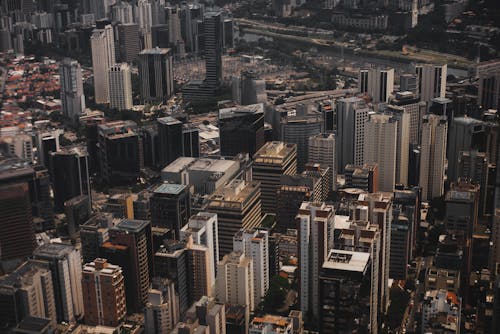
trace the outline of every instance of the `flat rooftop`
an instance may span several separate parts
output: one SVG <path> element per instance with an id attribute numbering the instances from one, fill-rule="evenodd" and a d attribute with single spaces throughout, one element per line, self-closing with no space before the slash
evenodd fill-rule
<path id="1" fill-rule="evenodd" d="M 183 124 L 179 120 L 170 116 L 166 116 L 166 117 L 159 118 L 158 117 L 157 122 L 163 124 L 168 125 Z"/>
<path id="2" fill-rule="evenodd" d="M 141 220 L 133 220 L 125 219 L 120 222 L 114 227 L 111 229 L 117 230 L 134 232 L 138 232 L 145 228 L 149 223 L 149 221 Z"/>
<path id="3" fill-rule="evenodd" d="M 257 103 L 259 104 L 255 104 L 243 106 L 238 106 L 227 108 L 219 109 L 219 119 L 223 119 L 244 116 L 250 114 L 264 114 L 264 107 L 263 103 Z"/>
<path id="4" fill-rule="evenodd" d="M 255 155 L 255 160 L 263 159 L 268 158 L 284 158 L 290 154 L 294 151 L 296 151 L 296 145 L 294 144 L 287 143 L 276 141 L 268 142 L 262 147 L 259 150 Z"/>
<path id="5" fill-rule="evenodd" d="M 166 55 L 172 52 L 170 48 L 161 48 L 157 47 L 155 48 L 145 49 L 140 52 L 140 55 Z"/>
<path id="6" fill-rule="evenodd" d="M 331 250 L 328 255 L 327 260 L 323 264 L 323 268 L 335 270 L 346 271 L 360 272 L 362 273 L 366 271 L 369 261 L 370 257 L 370 253 L 348 251 L 344 250 Z"/>
<path id="7" fill-rule="evenodd" d="M 167 183 L 163 183 L 154 189 L 154 193 L 165 194 L 177 195 L 181 193 L 186 189 L 186 185 Z"/>

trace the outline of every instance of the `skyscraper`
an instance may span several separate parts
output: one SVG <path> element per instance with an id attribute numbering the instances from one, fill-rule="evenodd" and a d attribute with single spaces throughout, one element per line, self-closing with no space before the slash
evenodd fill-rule
<path id="1" fill-rule="evenodd" d="M 148 292 L 148 301 L 146 304 L 144 311 L 144 321 L 146 334 L 170 334 L 180 319 L 179 304 L 179 299 L 174 287 L 174 283 L 167 279 L 154 278 L 151 287 Z"/>
<path id="2" fill-rule="evenodd" d="M 255 305 L 259 304 L 261 300 L 265 295 L 269 287 L 269 235 L 268 231 L 253 229 L 242 229 L 233 237 L 233 250 L 239 252 L 243 252 L 244 255 L 251 258 L 253 262 L 254 298 Z"/>
<path id="3" fill-rule="evenodd" d="M 56 212 L 64 212 L 64 202 L 80 195 L 90 195 L 90 184 L 88 164 L 88 153 L 78 147 L 72 148 L 50 153 L 50 173 L 52 181 L 54 196 L 54 208 Z"/>
<path id="4" fill-rule="evenodd" d="M 171 49 L 165 49 L 155 48 L 153 49 L 146 49 L 140 52 L 139 57 L 139 71 L 141 86 L 141 93 L 142 99 L 145 103 L 158 102 L 164 102 L 171 97 L 174 91 L 173 74 L 173 55 Z"/>
<path id="5" fill-rule="evenodd" d="M 251 258 L 246 256 L 241 252 L 232 252 L 224 256 L 217 266 L 216 294 L 217 298 L 221 303 L 242 305 L 246 307 L 248 312 L 253 311 L 255 307 L 254 294 L 253 262 Z"/>
<path id="6" fill-rule="evenodd" d="M 252 167 L 253 179 L 260 182 L 261 193 L 262 211 L 266 213 L 274 213 L 276 210 L 276 197 L 277 191 L 280 185 L 279 175 L 293 175 L 297 173 L 297 163 L 296 161 L 297 149 L 295 144 L 286 144 L 282 142 L 267 142 L 254 156 L 254 163 Z"/>
<path id="7" fill-rule="evenodd" d="M 190 192 L 187 186 L 177 184 L 163 183 L 156 187 L 153 192 L 153 196 L 150 199 L 151 221 L 152 226 L 168 228 L 173 239 L 180 240 L 180 230 L 186 225 L 191 214 Z"/>
<path id="8" fill-rule="evenodd" d="M 305 314 L 311 314 L 313 323 L 319 323 L 320 319 L 320 304 L 319 277 L 321 268 L 327 256 L 328 250 L 328 235 L 329 231 L 333 234 L 334 207 L 321 203 L 303 202 L 296 218 L 298 231 L 299 241 L 298 257 L 299 263 L 299 298 L 300 310 Z"/>
<path id="9" fill-rule="evenodd" d="M 54 294 L 56 306 L 57 320 L 59 322 L 73 323 L 78 319 L 83 316 L 84 312 L 82 289 L 82 273 L 80 252 L 74 246 L 56 243 L 50 243 L 39 247 L 34 252 L 34 259 L 44 261 L 52 274 L 52 280 L 54 287 Z"/>
<path id="10" fill-rule="evenodd" d="M 233 99 L 237 104 L 244 105 L 249 105 L 267 102 L 267 94 L 265 88 L 266 87 L 264 79 L 259 78 L 258 74 L 252 71 L 242 71 L 240 77 L 233 77 L 232 86 L 232 91 Z"/>
<path id="11" fill-rule="evenodd" d="M 77 61 L 66 58 L 60 63 L 60 75 L 61 97 L 61 101 L 63 114 L 73 122 L 77 121 L 79 116 L 85 111 L 85 98 L 83 88 L 81 69 L 80 65 Z"/>
<path id="12" fill-rule="evenodd" d="M 447 65 L 420 64 L 415 66 L 415 72 L 417 76 L 417 81 L 418 89 L 420 100 L 426 102 L 430 102 L 434 98 L 444 98 L 445 96 L 447 75 Z"/>
<path id="13" fill-rule="evenodd" d="M 387 69 L 360 69 L 358 76 L 359 89 L 360 93 L 367 93 L 372 99 L 373 103 L 383 103 L 388 102 L 390 94 L 394 91 L 394 68 L 389 68 Z"/>
<path id="14" fill-rule="evenodd" d="M 419 184 L 422 188 L 422 200 L 427 201 L 440 196 L 444 195 L 444 181 L 446 153 L 447 129 L 447 121 L 446 116 L 429 115 L 424 116 L 422 128 L 421 150 L 420 169 Z"/>
<path id="15" fill-rule="evenodd" d="M 107 25 L 102 29 L 95 29 L 92 34 L 91 38 L 92 60 L 94 79 L 94 90 L 95 102 L 99 104 L 104 104 L 109 103 L 109 76 L 108 69 L 115 64 L 115 50 L 113 28 L 111 25 Z"/>
<path id="16" fill-rule="evenodd" d="M 205 48 L 204 53 L 205 57 L 206 75 L 205 82 L 208 86 L 216 88 L 220 86 L 222 78 L 222 63 L 223 41 L 222 20 L 222 16 L 220 12 L 207 12 L 204 16 L 204 30 Z"/>
<path id="17" fill-rule="evenodd" d="M 130 68 L 128 64 L 124 63 L 112 65 L 108 70 L 109 82 L 110 108 L 120 110 L 128 110 L 133 107 L 132 96 L 132 89 Z"/>
<path id="18" fill-rule="evenodd" d="M 364 163 L 377 163 L 379 168 L 378 181 L 378 189 L 382 191 L 392 192 L 394 190 L 396 175 L 397 125 L 397 121 L 386 115 L 376 114 L 371 116 L 369 122 L 366 124 L 364 150 Z"/>
<path id="19" fill-rule="evenodd" d="M 106 259 L 97 258 L 92 262 L 84 265 L 82 275 L 82 287 L 85 316 L 85 323 L 94 326 L 100 325 L 104 326 L 115 327 L 119 325 L 126 315 L 126 307 L 124 277 L 123 278 L 122 269 L 118 266 L 108 263 Z"/>
<path id="20" fill-rule="evenodd" d="M 166 117 L 158 118 L 157 121 L 158 131 L 159 153 L 159 157 L 160 165 L 164 167 L 171 163 L 175 160 L 183 155 L 183 147 L 182 143 L 183 139 L 182 130 L 182 122 L 172 117 L 168 116 Z"/>
<path id="21" fill-rule="evenodd" d="M 241 229 L 249 229 L 259 226 L 261 219 L 261 196 L 259 183 L 255 181 L 247 181 L 236 179 L 227 184 L 217 189 L 209 198 L 205 211 L 217 214 L 218 224 L 219 259 L 233 250 L 233 236 Z"/>
<path id="22" fill-rule="evenodd" d="M 220 151 L 222 156 L 234 156 L 240 153 L 247 153 L 252 156 L 263 146 L 265 141 L 264 136 L 264 105 L 260 103 L 241 107 L 224 108 L 219 110 L 218 124 L 220 135 Z"/>
<path id="23" fill-rule="evenodd" d="M 393 120 L 397 122 L 396 147 L 396 163 L 395 180 L 396 184 L 408 185 L 409 157 L 411 126 L 411 114 L 404 108 L 400 108 L 389 105 L 386 112 L 390 115 Z"/>
<path id="24" fill-rule="evenodd" d="M 479 105 L 486 109 L 497 109 L 499 105 L 500 99 L 500 63 L 497 59 L 489 61 L 483 62 L 476 65 L 476 75 L 479 79 L 479 89 L 478 93 L 479 101 Z"/>
<path id="25" fill-rule="evenodd" d="M 425 102 L 421 102 L 417 96 L 413 93 L 407 92 L 396 92 L 396 98 L 391 100 L 389 106 L 388 105 L 389 110 L 388 111 L 392 113 L 401 112 L 402 109 L 404 112 L 409 114 L 410 119 L 409 136 L 409 143 L 416 146 L 420 143 L 420 135 L 422 124 L 422 116 L 426 113 L 427 107 Z"/>
<path id="26" fill-rule="evenodd" d="M 346 164 L 362 165 L 364 161 L 363 155 L 364 151 L 363 147 L 365 142 L 364 138 L 365 134 L 365 126 L 368 121 L 368 116 L 369 110 L 364 100 L 355 97 L 343 98 L 337 101 L 337 120 L 336 124 L 337 136 L 337 142 L 338 172 L 343 174 Z"/>
<path id="27" fill-rule="evenodd" d="M 337 184 L 337 175 L 336 146 L 336 137 L 334 133 L 330 133 L 322 133 L 315 136 L 310 137 L 308 141 L 308 161 L 311 163 L 316 163 L 325 165 L 329 167 L 330 171 L 330 190 L 336 190 Z"/>
<path id="28" fill-rule="evenodd" d="M 131 22 L 129 23 L 122 23 L 117 26 L 118 31 L 119 51 L 120 57 L 120 61 L 130 63 L 137 61 L 138 55 L 141 50 L 140 45 L 139 32 L 139 28 L 137 24 Z M 127 4 L 129 3 L 122 2 L 122 4 Z"/>

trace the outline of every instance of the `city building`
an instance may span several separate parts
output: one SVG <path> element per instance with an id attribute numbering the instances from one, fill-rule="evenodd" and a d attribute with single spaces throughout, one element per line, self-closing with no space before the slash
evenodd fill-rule
<path id="1" fill-rule="evenodd" d="M 394 89 L 394 69 L 392 68 L 382 69 L 379 68 L 375 69 L 360 69 L 358 76 L 358 80 L 359 92 L 368 94 L 372 99 L 372 103 L 384 103 L 388 102 L 389 98 L 392 93 Z"/>
<path id="2" fill-rule="evenodd" d="M 137 124 L 131 121 L 115 121 L 98 125 L 98 141 L 99 145 L 98 152 L 100 171 L 100 177 L 102 181 L 109 185 L 117 185 L 125 183 L 135 183 L 143 166 L 142 140 L 137 131 Z"/>
<path id="3" fill-rule="evenodd" d="M 162 183 L 153 190 L 153 194 L 150 200 L 151 222 L 152 226 L 158 227 L 169 228 L 172 238 L 179 240 L 181 229 L 186 225 L 191 214 L 191 199 L 189 190 L 187 186 L 178 184 Z"/>
<path id="4" fill-rule="evenodd" d="M 139 35 L 139 26 L 131 20 L 130 22 L 123 22 L 117 26 L 120 61 L 128 63 L 133 63 L 137 61 L 139 53 L 141 52 L 140 40 Z M 121 5 L 131 5 L 125 2 L 121 2 Z"/>
<path id="5" fill-rule="evenodd" d="M 276 196 L 280 183 L 279 177 L 282 175 L 293 175 L 297 173 L 297 148 L 295 144 L 286 144 L 282 142 L 267 142 L 254 156 L 254 163 L 252 167 L 253 180 L 260 182 L 262 209 L 263 213 L 272 213 L 276 212 Z"/>
<path id="6" fill-rule="evenodd" d="M 247 312 L 252 312 L 256 306 L 254 300 L 253 262 L 251 258 L 247 257 L 241 252 L 232 252 L 224 256 L 217 266 L 216 292 L 217 300 L 222 303 L 245 306 Z"/>
<path id="7" fill-rule="evenodd" d="M 490 181 L 489 179 L 492 166 L 489 162 L 489 157 L 487 153 L 474 150 L 469 151 L 461 151 L 458 162 L 458 179 L 469 179 L 474 183 L 480 185 L 480 193 L 479 214 L 483 216 L 490 212 L 490 203 L 494 198 L 488 198 L 489 196 L 494 197 L 493 193 L 488 190 Z"/>
<path id="8" fill-rule="evenodd" d="M 233 101 L 238 104 L 243 106 L 246 105 L 258 104 L 267 102 L 266 84 L 264 79 L 259 78 L 258 74 L 252 71 L 242 71 L 240 77 L 233 77 L 232 82 L 232 91 Z"/>
<path id="9" fill-rule="evenodd" d="M 406 280 L 407 276 L 407 268 L 411 258 L 411 252 L 412 246 L 411 242 L 412 230 L 409 219 L 403 215 L 393 215 L 393 220 L 391 223 L 391 239 L 390 252 L 389 275 L 390 279 L 401 280 Z"/>
<path id="10" fill-rule="evenodd" d="M 364 100 L 356 97 L 342 98 L 337 101 L 337 118 L 336 122 L 337 138 L 337 171 L 343 174 L 346 164 L 362 165 L 364 161 L 364 157 L 365 129 L 366 124 L 369 118 L 369 110 Z"/>
<path id="11" fill-rule="evenodd" d="M 319 277 L 321 268 L 327 256 L 330 240 L 333 246 L 333 237 L 329 238 L 329 233 L 333 233 L 334 207 L 323 203 L 317 203 L 303 202 L 298 213 L 297 218 L 299 245 L 298 249 L 299 279 L 299 300 L 300 310 L 305 314 L 310 314 L 312 323 L 320 323 L 320 304 Z"/>
<path id="12" fill-rule="evenodd" d="M 178 296 L 175 290 L 173 282 L 167 279 L 154 278 L 152 282 L 151 287 L 148 291 L 148 301 L 145 306 L 144 315 L 145 332 L 148 334 L 170 334 L 180 319 L 179 304 Z"/>
<path id="13" fill-rule="evenodd" d="M 36 317 L 50 319 L 50 325 L 55 326 L 57 322 L 56 319 L 56 306 L 54 298 L 54 289 L 51 270 L 39 264 L 36 261 L 30 261 L 23 264 L 11 273 L 0 278 L 0 312 L 0 330 L 7 330 L 13 327 L 27 317 Z"/>
<path id="14" fill-rule="evenodd" d="M 489 61 L 483 62 L 477 64 L 475 69 L 476 71 L 476 75 L 479 79 L 478 102 L 481 107 L 485 109 L 498 109 L 500 100 L 500 63 L 497 59 Z"/>
<path id="15" fill-rule="evenodd" d="M 165 49 L 156 48 L 152 49 L 145 49 L 140 52 L 139 57 L 139 71 L 141 86 L 141 97 L 145 103 L 158 102 L 165 102 L 171 97 L 174 92 L 173 73 L 173 55 L 171 49 Z"/>
<path id="16" fill-rule="evenodd" d="M 84 223 L 90 218 L 91 210 L 91 203 L 89 197 L 86 195 L 79 195 L 69 200 L 64 203 L 64 211 L 66 215 L 67 220 L 68 234 L 71 238 L 75 238 L 79 230 L 79 226 Z"/>
<path id="17" fill-rule="evenodd" d="M 133 105 L 132 98 L 132 92 L 131 73 L 129 65 L 126 63 L 122 63 L 118 64 L 115 64 L 109 67 L 108 71 L 109 83 L 109 88 L 110 108 L 119 110 L 119 111 L 132 109 Z"/>
<path id="18" fill-rule="evenodd" d="M 82 115 L 85 109 L 85 98 L 83 90 L 82 74 L 80 65 L 77 61 L 66 58 L 61 63 L 59 68 L 60 74 L 61 98 L 61 106 L 64 116 L 72 120 L 73 124 L 77 121 L 78 117 Z"/>
<path id="19" fill-rule="evenodd" d="M 161 173 L 162 181 L 171 183 L 182 184 L 194 188 L 194 193 L 201 195 L 211 194 L 217 189 L 226 184 L 237 175 L 240 170 L 240 162 L 237 160 L 229 160 L 206 158 L 180 157 L 162 169 Z"/>
<path id="20" fill-rule="evenodd" d="M 422 188 L 422 200 L 427 201 L 431 200 L 444 194 L 444 183 L 447 139 L 447 120 L 445 116 L 439 116 L 431 114 L 424 116 L 422 130 L 419 183 Z"/>
<path id="21" fill-rule="evenodd" d="M 389 105 L 385 112 L 390 115 L 393 120 L 397 122 L 396 145 L 396 162 L 395 183 L 404 186 L 408 185 L 409 158 L 410 140 L 411 130 L 410 132 L 411 120 L 411 114 L 403 107 L 397 107 Z"/>
<path id="22" fill-rule="evenodd" d="M 391 99 L 387 111 L 391 114 L 409 114 L 409 127 L 408 132 L 409 140 L 409 144 L 414 145 L 419 145 L 420 141 L 420 132 L 422 128 L 422 119 L 427 110 L 427 106 L 425 102 L 421 102 L 416 93 L 406 91 L 396 92 L 395 98 Z"/>
<path id="23" fill-rule="evenodd" d="M 370 253 L 344 250 L 331 250 L 321 265 L 321 271 L 319 279 L 320 300 L 318 302 L 322 321 L 320 323 L 321 333 L 330 333 L 363 332 L 378 333 L 377 308 L 378 299 L 377 290 L 378 283 L 377 267 L 372 265 L 373 258 Z"/>
<path id="24" fill-rule="evenodd" d="M 425 291 L 434 290 L 444 290 L 455 293 L 459 293 L 460 289 L 460 271 L 451 269 L 438 268 L 434 266 L 432 266 L 427 269 L 425 280 Z"/>
<path id="25" fill-rule="evenodd" d="M 258 305 L 266 293 L 269 287 L 269 238 L 268 231 L 255 229 L 247 230 L 243 229 L 236 233 L 233 239 L 233 251 L 242 252 L 246 257 L 250 257 L 253 261 L 254 289 L 254 301 L 256 305 Z"/>
<path id="26" fill-rule="evenodd" d="M 254 334 L 276 334 L 280 333 L 287 334 L 294 334 L 294 328 L 292 319 L 285 317 L 267 314 L 261 317 L 254 317 L 249 325 L 249 333 Z"/>
<path id="27" fill-rule="evenodd" d="M 223 37 L 222 12 L 206 12 L 204 15 L 204 19 L 203 23 L 204 27 L 204 36 L 205 50 L 204 48 L 205 59 L 206 77 L 204 83 L 211 87 L 215 88 L 220 86 L 222 79 L 222 63 L 223 41 Z"/>
<path id="28" fill-rule="evenodd" d="M 365 126 L 364 163 L 369 164 L 377 163 L 378 167 L 378 189 L 381 191 L 391 192 L 394 190 L 396 178 L 396 165 L 398 140 L 397 135 L 398 122 L 394 119 L 387 115 L 373 114 Z"/>
<path id="29" fill-rule="evenodd" d="M 34 260 L 40 260 L 51 272 L 56 308 L 57 322 L 75 323 L 80 318 L 84 315 L 84 308 L 82 292 L 82 269 L 80 251 L 73 246 L 59 243 L 50 243 L 38 247 L 33 253 Z"/>
<path id="30" fill-rule="evenodd" d="M 183 129 L 182 122 L 172 117 L 168 116 L 157 119 L 159 151 L 159 158 L 160 166 L 165 167 L 183 155 L 182 148 L 183 148 L 182 141 L 183 136 L 182 133 Z"/>
<path id="31" fill-rule="evenodd" d="M 345 188 L 355 188 L 363 190 L 372 193 L 378 191 L 378 164 L 364 164 L 361 166 L 357 166 L 349 164 L 345 166 L 344 174 L 345 180 Z"/>
<path id="32" fill-rule="evenodd" d="M 185 318 L 189 321 L 195 322 L 198 321 L 201 325 L 209 327 L 210 333 L 221 334 L 226 333 L 226 309 L 224 304 L 216 303 L 215 298 L 206 296 L 203 296 L 197 301 L 192 305 L 186 313 Z"/>
<path id="33" fill-rule="evenodd" d="M 434 98 L 444 98 L 445 96 L 447 75 L 447 65 L 419 64 L 415 66 L 415 72 L 417 76 L 418 91 L 420 100 L 428 103 Z"/>
<path id="34" fill-rule="evenodd" d="M 123 278 L 122 269 L 118 266 L 108 263 L 106 259 L 97 258 L 92 262 L 88 263 L 83 266 L 82 277 L 82 284 L 83 302 L 85 314 L 85 323 L 89 325 L 95 326 L 99 325 L 113 327 L 119 326 L 126 314 L 126 307 L 124 277 Z"/>
<path id="35" fill-rule="evenodd" d="M 492 274 L 496 276 L 500 277 L 500 208 L 496 208 L 492 226 L 491 246 L 490 251 L 489 267 Z"/>
<path id="36" fill-rule="evenodd" d="M 109 103 L 109 74 L 108 69 L 115 64 L 115 47 L 113 27 L 111 25 L 107 25 L 102 29 L 96 29 L 92 32 L 91 39 L 92 62 L 94 78 L 93 77 L 94 85 L 94 90 L 95 102 L 99 104 L 104 104 Z"/>
<path id="37" fill-rule="evenodd" d="M 54 210 L 57 212 L 64 212 L 64 202 L 81 195 L 91 195 L 89 173 L 88 156 L 87 152 L 79 147 L 74 147 L 69 149 L 60 150 L 56 152 L 51 152 L 49 156 L 49 169 L 52 181 L 52 185 L 54 200 Z"/>
<path id="38" fill-rule="evenodd" d="M 418 96 L 418 83 L 417 85 L 418 78 L 415 74 L 411 74 L 408 73 L 400 75 L 400 92 L 410 92 L 415 95 Z"/>
<path id="39" fill-rule="evenodd" d="M 219 111 L 218 124 L 220 136 L 220 152 L 222 156 L 234 156 L 240 153 L 247 153 L 252 156 L 263 146 L 265 141 L 264 134 L 264 103 L 254 104 L 221 109 Z"/>
<path id="40" fill-rule="evenodd" d="M 337 172 L 336 149 L 336 137 L 334 133 L 322 133 L 315 136 L 309 137 L 308 144 L 308 162 L 313 163 L 322 164 L 328 166 L 329 170 L 330 178 L 330 190 L 337 190 Z"/>
<path id="41" fill-rule="evenodd" d="M 114 218 L 122 219 L 123 218 L 130 219 L 134 219 L 133 201 L 135 196 L 130 193 L 118 193 L 108 197 L 102 208 L 102 212 L 104 212 L 112 214 Z"/>
<path id="42" fill-rule="evenodd" d="M 460 333 L 462 324 L 461 321 L 461 307 L 462 300 L 455 293 L 444 290 L 432 290 L 426 291 L 422 308 L 422 332 L 445 333 Z"/>
<path id="43" fill-rule="evenodd" d="M 108 241 L 104 242 L 100 248 L 101 257 L 106 259 L 111 263 L 118 265 L 122 268 L 125 284 L 125 290 L 127 305 L 127 310 L 135 312 L 141 312 L 147 300 L 147 296 L 150 283 L 150 278 L 153 273 L 153 263 L 151 227 L 150 221 L 130 220 L 125 219 L 109 229 L 108 234 L 109 236 Z"/>
<path id="44" fill-rule="evenodd" d="M 236 233 L 242 229 L 251 229 L 257 227 L 261 221 L 261 195 L 259 182 L 255 181 L 248 182 L 243 180 L 235 179 L 228 184 L 217 189 L 209 198 L 204 211 L 217 214 L 218 224 L 219 260 L 225 255 L 229 253 L 233 250 L 233 238 Z"/>

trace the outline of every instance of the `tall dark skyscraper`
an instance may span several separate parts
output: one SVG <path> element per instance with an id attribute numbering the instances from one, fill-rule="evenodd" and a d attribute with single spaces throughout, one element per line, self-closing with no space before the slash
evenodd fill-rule
<path id="1" fill-rule="evenodd" d="M 51 153 L 49 158 L 50 172 L 52 178 L 54 197 L 54 205 L 56 212 L 64 212 L 64 202 L 81 195 L 90 194 L 90 187 L 88 161 L 88 154 L 79 148 L 74 148 Z"/>
<path id="2" fill-rule="evenodd" d="M 220 134 L 221 156 L 234 156 L 240 153 L 247 153 L 252 156 L 263 146 L 265 141 L 264 134 L 264 109 L 263 104 L 254 104 L 249 106 L 220 109 L 218 122 Z"/>
<path id="3" fill-rule="evenodd" d="M 210 86 L 217 87 L 221 84 L 222 76 L 222 63 L 223 41 L 223 30 L 222 17 L 220 12 L 206 12 L 204 19 L 204 28 L 205 48 L 206 76 L 205 83 Z"/>
<path id="4" fill-rule="evenodd" d="M 174 93 L 173 74 L 173 54 L 170 48 L 144 49 L 139 55 L 139 72 L 141 84 L 141 94 L 143 102 L 160 102 L 165 101 Z"/>
<path id="5" fill-rule="evenodd" d="M 183 138 L 183 134 L 182 123 L 178 120 L 172 117 L 157 118 L 158 131 L 159 149 L 159 157 L 160 165 L 164 167 L 172 162 L 182 155 L 183 147 L 182 142 Z"/>
<path id="6" fill-rule="evenodd" d="M 151 222 L 153 226 L 162 227 L 170 229 L 172 238 L 179 240 L 180 236 L 180 229 L 187 223 L 190 216 L 190 196 L 188 188 L 184 185 L 164 183 L 155 188 L 153 195 L 150 199 L 151 217 Z"/>

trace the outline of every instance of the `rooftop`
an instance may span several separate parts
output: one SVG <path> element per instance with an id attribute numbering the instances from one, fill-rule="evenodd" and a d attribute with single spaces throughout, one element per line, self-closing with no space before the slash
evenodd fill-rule
<path id="1" fill-rule="evenodd" d="M 255 155 L 256 163 L 263 159 L 270 158 L 279 158 L 283 159 L 289 155 L 297 149 L 295 144 L 286 143 L 277 141 L 268 142 L 262 147 L 259 150 Z"/>
<path id="2" fill-rule="evenodd" d="M 182 124 L 179 120 L 170 116 L 165 117 L 159 118 L 157 120 L 158 124 L 159 123 L 167 125 Z"/>
<path id="3" fill-rule="evenodd" d="M 250 114 L 263 114 L 264 112 L 264 107 L 263 103 L 258 103 L 260 104 L 255 104 L 243 106 L 239 106 L 228 108 L 224 108 L 219 110 L 219 119 L 223 119 L 228 118 L 244 116 Z"/>
<path id="4" fill-rule="evenodd" d="M 344 250 L 331 250 L 326 261 L 323 264 L 323 268 L 344 271 L 351 271 L 364 273 L 367 269 L 369 263 L 370 257 L 370 253 L 348 251 Z"/>
<path id="5" fill-rule="evenodd" d="M 66 256 L 70 253 L 75 250 L 75 247 L 71 245 L 59 243 L 49 243 L 41 246 L 35 249 L 34 253 L 35 257 L 54 258 L 58 258 Z"/>
<path id="6" fill-rule="evenodd" d="M 170 48 L 161 48 L 157 47 L 155 48 L 145 49 L 140 52 L 140 55 L 166 55 L 172 52 Z"/>
<path id="7" fill-rule="evenodd" d="M 115 227 L 111 228 L 114 230 L 124 231 L 136 233 L 142 230 L 147 226 L 149 225 L 149 221 L 141 220 L 135 220 L 123 219 L 122 221 L 118 223 Z"/>
<path id="8" fill-rule="evenodd" d="M 155 188 L 154 193 L 166 194 L 177 195 L 181 193 L 186 189 L 186 185 L 168 183 L 164 183 L 159 185 L 159 186 Z"/>

